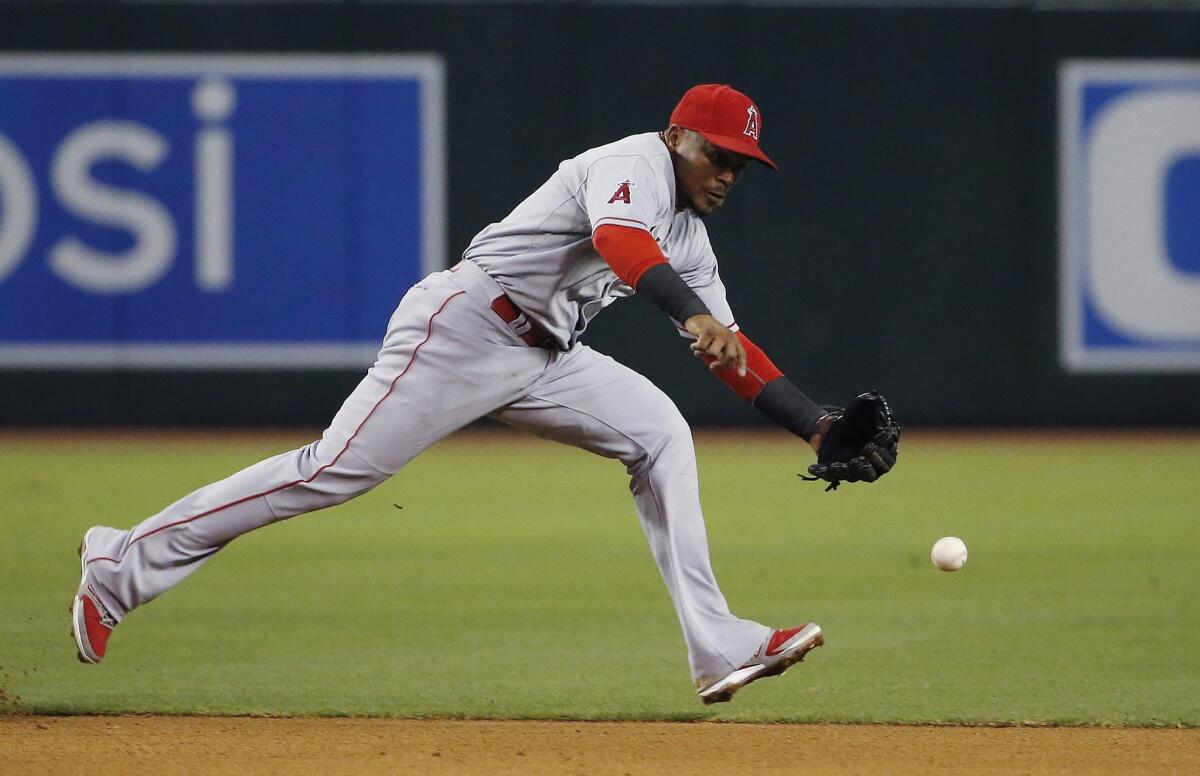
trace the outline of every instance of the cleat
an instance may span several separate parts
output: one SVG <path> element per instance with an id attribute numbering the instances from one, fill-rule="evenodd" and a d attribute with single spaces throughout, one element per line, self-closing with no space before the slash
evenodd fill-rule
<path id="1" fill-rule="evenodd" d="M 82 572 L 80 585 L 70 607 L 71 617 L 71 633 L 76 643 L 79 661 L 86 664 L 97 664 L 104 658 L 108 640 L 117 623 L 104 607 L 88 580 L 86 553 L 88 537 L 94 528 L 88 530 L 78 548 Z"/>
<path id="2" fill-rule="evenodd" d="M 759 679 L 782 674 L 791 666 L 803 660 L 808 652 L 824 643 L 823 633 L 819 625 L 812 623 L 795 628 L 773 631 L 746 664 L 724 676 L 701 687 L 697 693 L 705 705 L 729 701 L 738 690 L 750 683 Z"/>

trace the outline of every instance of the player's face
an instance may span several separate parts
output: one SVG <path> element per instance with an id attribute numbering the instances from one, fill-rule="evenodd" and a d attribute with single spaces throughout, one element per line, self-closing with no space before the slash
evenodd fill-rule
<path id="1" fill-rule="evenodd" d="M 677 204 L 683 207 L 691 207 L 699 216 L 706 216 L 722 206 L 729 192 L 741 176 L 750 157 L 715 146 L 698 133 L 672 125 L 665 134 L 665 139 L 672 156 L 676 176 Z"/>

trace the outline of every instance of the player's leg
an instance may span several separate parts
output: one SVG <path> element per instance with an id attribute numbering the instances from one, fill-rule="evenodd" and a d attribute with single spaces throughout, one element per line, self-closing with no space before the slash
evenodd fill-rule
<path id="1" fill-rule="evenodd" d="M 547 365 L 548 352 L 524 345 L 492 313 L 467 297 L 451 277 L 437 273 L 416 286 L 403 299 L 393 317 L 378 360 L 347 399 L 320 440 L 253 465 L 221 481 L 203 487 L 128 530 L 99 527 L 88 532 L 83 555 L 85 573 L 77 606 L 85 588 L 113 622 L 180 582 L 220 548 L 241 534 L 292 516 L 339 504 L 381 483 L 431 443 L 522 394 Z"/>
<path id="2" fill-rule="evenodd" d="M 590 348 L 578 347 L 558 359 L 526 396 L 492 415 L 496 419 L 546 438 L 621 460 L 631 475 L 631 487 L 641 523 L 682 625 L 693 679 L 699 683 L 724 675 L 744 664 L 772 631 L 767 627 L 732 615 L 711 570 L 704 520 L 700 505 L 696 463 L 690 429 L 671 400 L 643 376 Z"/>

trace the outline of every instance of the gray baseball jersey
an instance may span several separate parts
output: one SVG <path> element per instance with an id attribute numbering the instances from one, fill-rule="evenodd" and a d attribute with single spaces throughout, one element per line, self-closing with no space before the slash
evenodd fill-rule
<path id="1" fill-rule="evenodd" d="M 655 238 L 672 267 L 699 296 L 716 319 L 731 327 L 735 324 L 718 271 L 717 264 L 703 221 L 690 210 L 676 209 L 675 180 L 670 154 L 657 133 L 643 133 L 592 149 L 561 163 L 557 172 L 505 218 L 479 232 L 463 255 L 493 277 L 517 306 L 552 335 L 563 349 L 572 346 L 596 314 L 618 298 L 631 296 L 635 291 L 620 280 L 592 245 L 592 234 L 597 227 L 608 224 L 646 230 Z"/>

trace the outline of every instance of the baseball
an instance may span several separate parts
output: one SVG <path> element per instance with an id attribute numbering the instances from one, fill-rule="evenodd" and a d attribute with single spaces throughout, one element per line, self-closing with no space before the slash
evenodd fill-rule
<path id="1" fill-rule="evenodd" d="M 940 539 L 933 545 L 931 556 L 933 564 L 938 568 L 944 571 L 954 571 L 963 567 L 968 557 L 968 552 L 965 543 L 958 537 L 948 536 Z"/>

